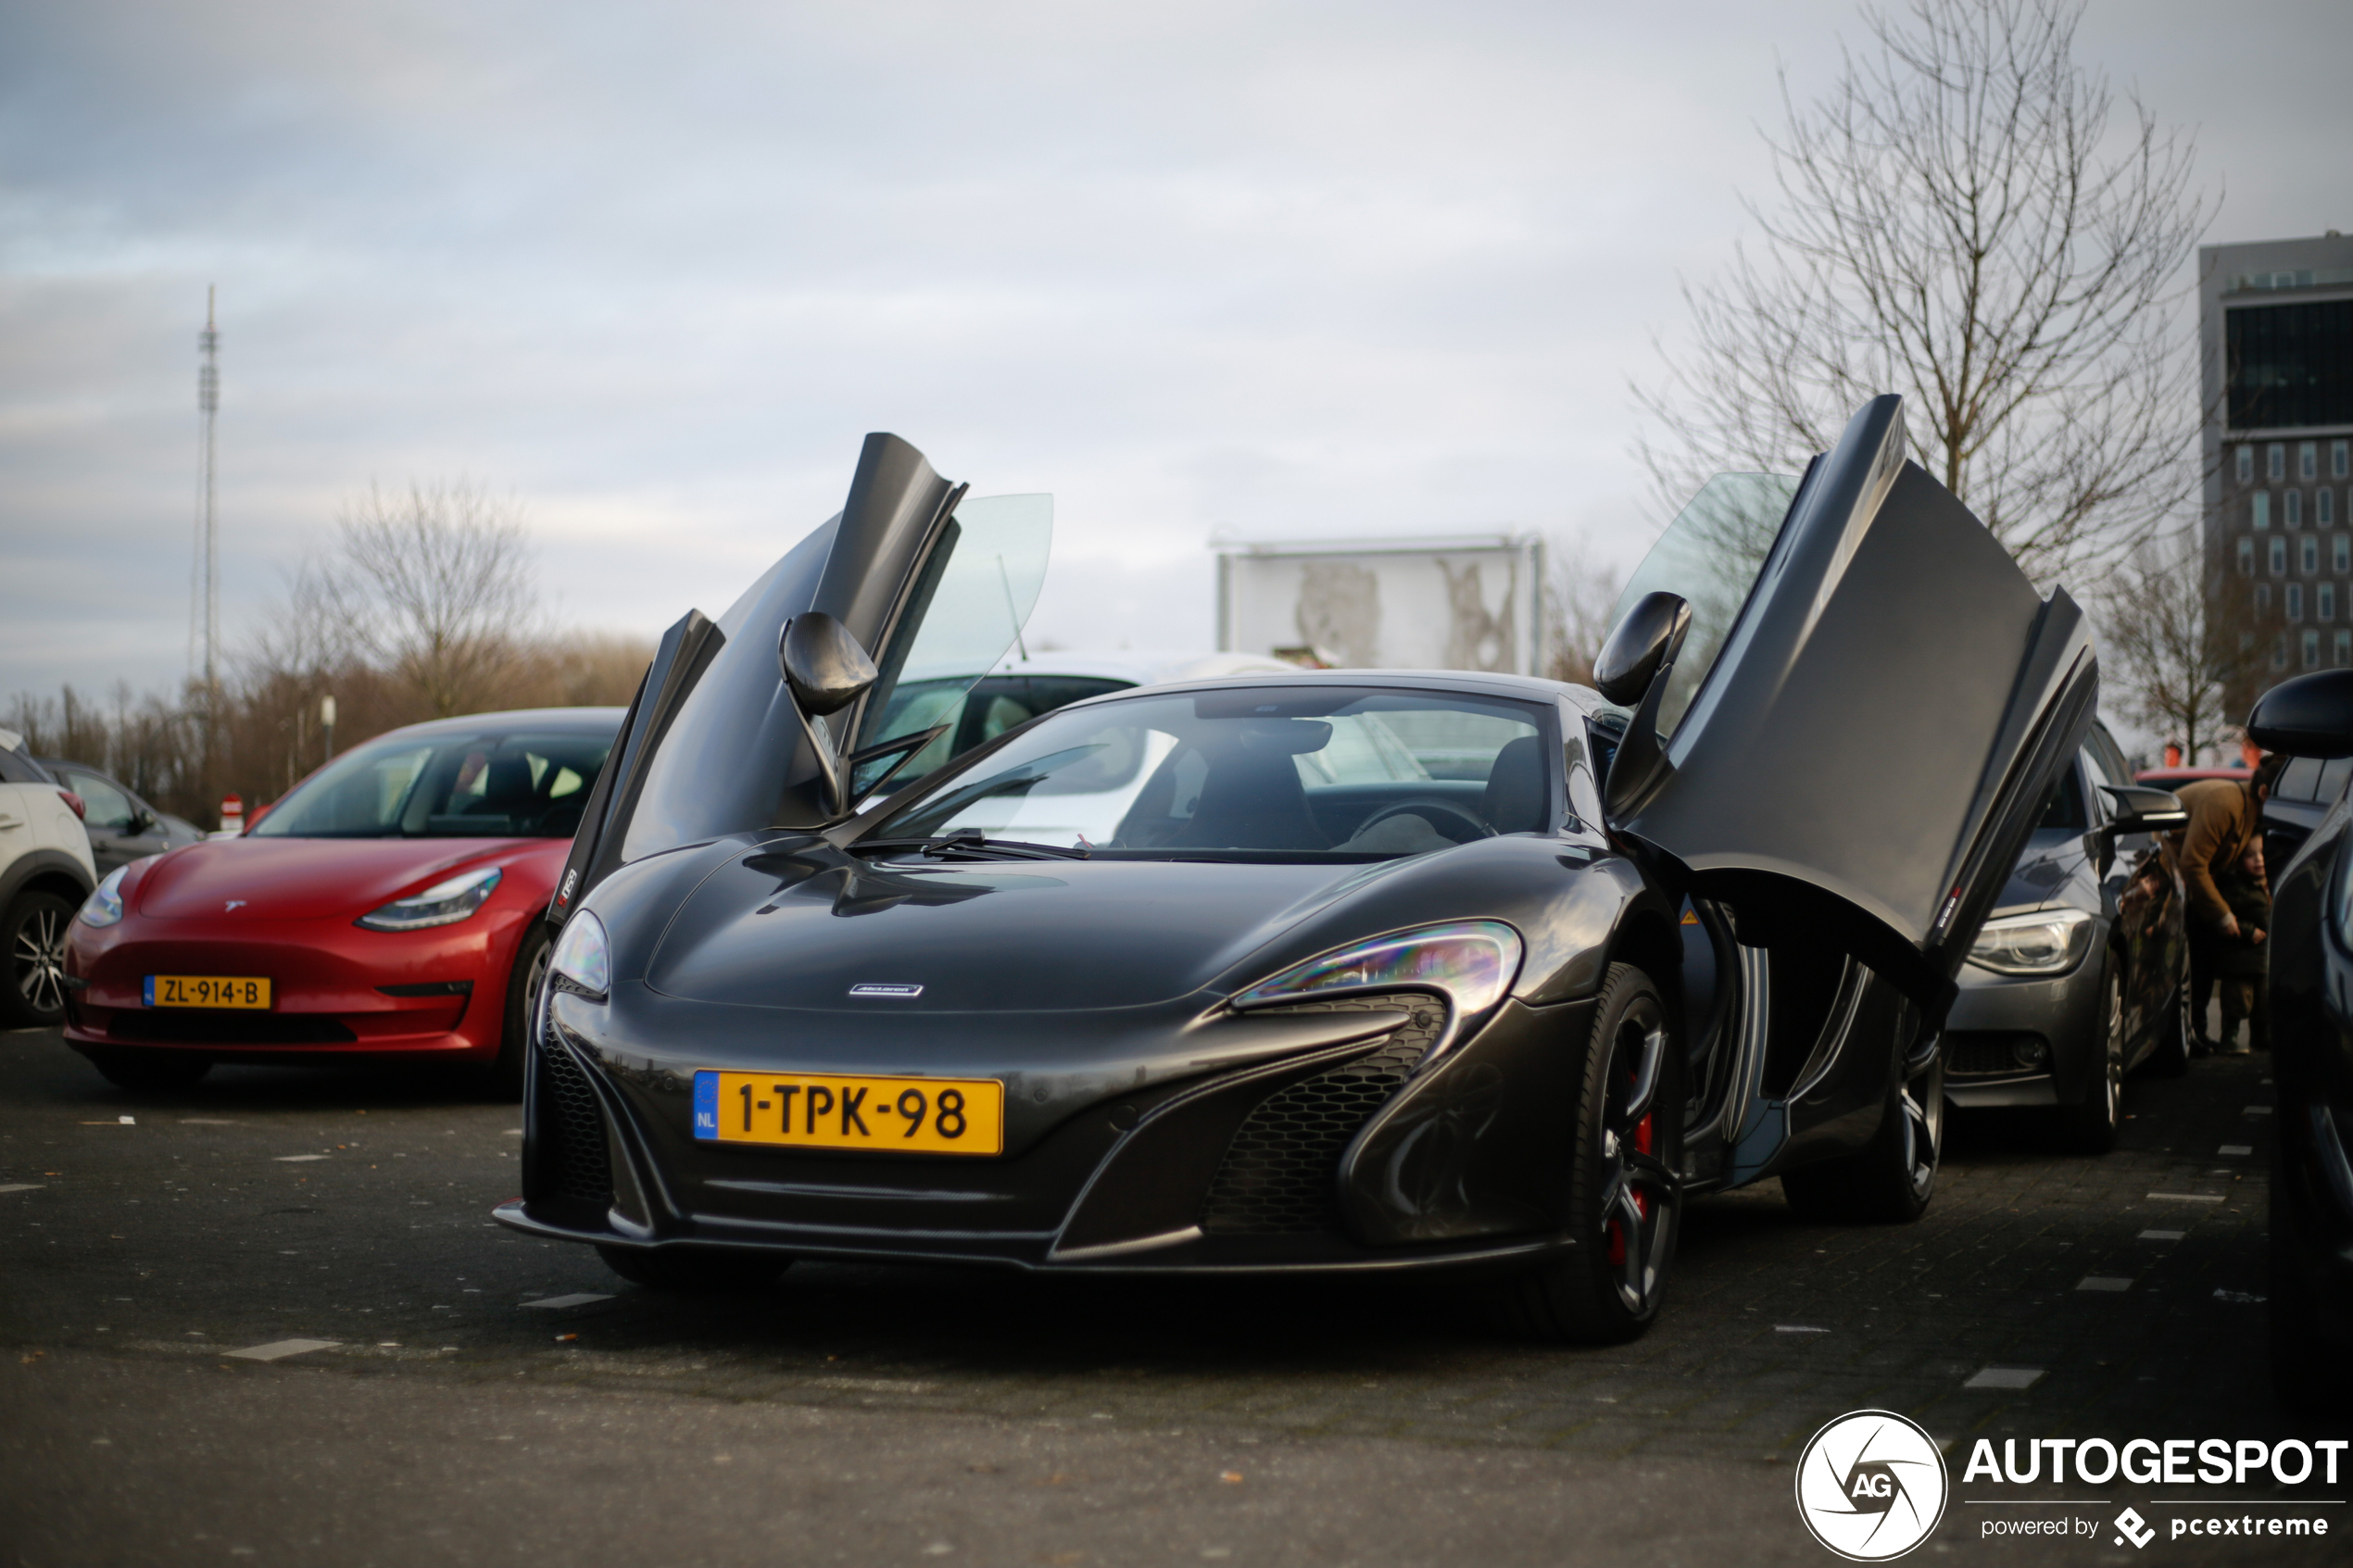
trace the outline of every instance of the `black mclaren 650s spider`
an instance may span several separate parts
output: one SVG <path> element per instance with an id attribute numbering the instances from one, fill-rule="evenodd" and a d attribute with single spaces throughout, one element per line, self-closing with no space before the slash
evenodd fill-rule
<path id="1" fill-rule="evenodd" d="M 1808 1216 L 1858 1222 L 1913 1220 L 1931 1198 L 1943 1124 L 1939 1035 L 1957 969 L 2094 713 L 2097 674 L 2084 617 L 2062 591 L 2044 599 L 1967 508 L 1906 457 L 1900 399 L 1870 402 L 1802 478 L 1723 476 L 1705 486 L 1639 569 L 1589 687 L 1504 673 L 1344 670 L 1198 681 L 1121 692 L 1046 713 L 900 788 L 889 772 L 939 734 L 893 694 L 941 671 L 986 671 L 1013 638 L 1044 569 L 1048 497 L 968 498 L 896 436 L 869 436 L 843 509 L 781 558 L 716 624 L 691 612 L 664 636 L 591 800 L 548 916 L 562 927 L 533 1030 L 522 1197 L 497 1210 L 516 1230 L 594 1245 L 623 1277 L 656 1288 L 737 1288 L 766 1282 L 795 1259 L 953 1261 L 1060 1272 L 1283 1273 L 1454 1269 L 1501 1286 L 1535 1333 L 1587 1342 L 1635 1336 L 1658 1312 L 1686 1198 L 1774 1177 Z"/>

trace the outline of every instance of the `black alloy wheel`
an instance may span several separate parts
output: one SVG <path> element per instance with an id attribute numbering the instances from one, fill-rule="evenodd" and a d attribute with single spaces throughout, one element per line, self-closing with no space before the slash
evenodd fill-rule
<path id="1" fill-rule="evenodd" d="M 1584 1344 L 1621 1343 L 1641 1336 L 1658 1315 L 1679 1235 L 1682 1193 L 1676 1173 L 1682 1131 L 1681 1053 L 1673 1047 L 1665 1004 L 1649 976 L 1629 965 L 1612 965 L 1602 988 L 1578 1105 L 1570 1121 L 1576 1134 L 1568 1206 L 1574 1248 L 1541 1270 L 1512 1282 L 1510 1303 L 1525 1328 L 1539 1337 Z"/>
<path id="2" fill-rule="evenodd" d="M 0 990 L 0 1011 L 6 1011 L 7 1022 L 15 1026 L 55 1027 L 65 1016 L 65 960 L 67 934 L 75 907 L 55 893 L 36 889 L 22 893 L 9 908 L 0 926 L 0 954 L 6 955 L 6 986 Z"/>
<path id="3" fill-rule="evenodd" d="M 540 997 L 548 972 L 553 937 L 547 922 L 535 921 L 520 942 L 510 971 L 503 1011 L 498 1054 L 487 1070 L 489 1093 L 505 1102 L 519 1102 L 522 1098 L 526 1065 Z"/>
<path id="4" fill-rule="evenodd" d="M 2186 1075 L 2195 1032 L 2191 1003 L 2191 987 L 2185 972 L 2177 981 L 2172 1016 L 2164 1035 L 2145 1060 L 2142 1069 L 2154 1078 L 2177 1078 Z"/>
<path id="5" fill-rule="evenodd" d="M 2112 954 L 2104 963 L 2101 985 L 2101 1011 L 2094 1025 L 2094 1037 L 2090 1042 L 2095 1077 L 2080 1104 L 2060 1107 L 2056 1113 L 2056 1126 L 2061 1143 L 2074 1152 L 2101 1156 L 2114 1148 L 2120 1126 L 2125 1041 L 2121 972 Z"/>
<path id="6" fill-rule="evenodd" d="M 1921 1218 L 1932 1196 L 1940 1162 L 1944 1114 L 1944 1053 L 1940 1041 L 1932 1050 L 1901 1062 L 1881 1125 L 1867 1146 L 1852 1155 L 1781 1173 L 1785 1198 L 1801 1218 L 1816 1223 L 1910 1223 Z"/>
<path id="7" fill-rule="evenodd" d="M 627 1281 L 650 1289 L 681 1294 L 723 1294 L 755 1290 L 773 1283 L 789 1267 L 792 1258 L 761 1252 L 666 1248 L 654 1250 L 599 1246 L 598 1252 L 609 1268 Z"/>
<path id="8" fill-rule="evenodd" d="M 87 1056 L 100 1074 L 117 1086 L 137 1094 L 171 1094 L 192 1088 L 208 1074 L 213 1063 L 208 1057 L 182 1050 L 118 1047 L 90 1050 Z"/>

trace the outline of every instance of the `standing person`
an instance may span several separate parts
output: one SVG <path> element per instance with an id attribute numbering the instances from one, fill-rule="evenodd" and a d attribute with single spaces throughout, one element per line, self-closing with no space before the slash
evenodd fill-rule
<path id="1" fill-rule="evenodd" d="M 2243 857 L 2218 884 L 2239 926 L 2240 936 L 2226 940 L 2216 964 L 2216 977 L 2221 995 L 2221 1048 L 2233 1056 L 2269 1050 L 2268 964 L 2267 935 L 2271 923 L 2271 907 L 2260 835 L 2252 840 Z M 2239 1039 L 2239 1025 L 2244 1019 L 2247 1026 L 2247 1040 Z"/>
<path id="2" fill-rule="evenodd" d="M 2218 1048 L 2207 1033 L 2207 1010 L 2216 977 L 2215 965 L 2242 931 L 2217 883 L 2217 871 L 2227 875 L 2252 842 L 2260 840 L 2260 809 L 2286 759 L 2277 754 L 2261 757 L 2247 780 L 2209 779 L 2186 784 L 2175 792 L 2188 813 L 2188 823 L 2169 839 L 2186 888 L 2186 913 L 2191 952 L 2192 1016 L 2196 1053 L 2208 1055 Z"/>

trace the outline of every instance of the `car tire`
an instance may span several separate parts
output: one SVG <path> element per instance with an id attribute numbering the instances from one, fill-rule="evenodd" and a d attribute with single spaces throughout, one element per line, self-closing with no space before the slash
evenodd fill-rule
<path id="1" fill-rule="evenodd" d="M 33 888 L 19 894 L 0 918 L 0 963 L 5 963 L 5 981 L 0 983 L 0 1016 L 13 1027 L 56 1027 L 65 1017 L 64 963 L 66 936 L 76 908 L 57 894 Z"/>
<path id="2" fill-rule="evenodd" d="M 2124 1051 L 2122 982 L 2119 962 L 2111 954 L 2103 964 L 2100 1012 L 2094 1025 L 2094 1038 L 2088 1042 L 2094 1077 L 2081 1104 L 2059 1107 L 2054 1113 L 2058 1142 L 2070 1152 L 2097 1156 L 2113 1149 L 2120 1127 Z"/>
<path id="3" fill-rule="evenodd" d="M 678 1294 L 715 1294 L 751 1291 L 769 1286 L 789 1267 L 793 1260 L 766 1253 L 706 1250 L 648 1250 L 601 1246 L 597 1250 L 608 1267 L 623 1279 L 646 1288 Z"/>
<path id="4" fill-rule="evenodd" d="M 1863 1149 L 1850 1155 L 1781 1173 L 1785 1199 L 1802 1220 L 1828 1223 L 1910 1223 L 1920 1219 L 1932 1197 L 1940 1160 L 1944 1114 L 1944 1052 L 1940 1046 L 1923 1065 L 1901 1075 L 1890 1089 L 1881 1124 Z"/>
<path id="5" fill-rule="evenodd" d="M 2353 1402 L 2353 1347 L 2331 1342 L 2320 1323 L 2318 1291 L 2293 1240 L 2294 1216 L 2283 1212 L 2282 1185 L 2288 1178 L 2275 1148 L 2269 1216 L 2268 1270 L 2269 1364 L 2275 1399 L 2287 1411 L 2309 1417 L 2338 1416 Z"/>
<path id="6" fill-rule="evenodd" d="M 2144 1071 L 2155 1078 L 2180 1078 L 2188 1073 L 2191 1045 L 2195 1035 L 2191 1015 L 2190 986 L 2184 975 L 2178 983 L 2171 1023 L 2142 1066 Z"/>
<path id="7" fill-rule="evenodd" d="M 498 1054 L 485 1072 L 490 1094 L 505 1103 L 514 1103 L 522 1100 L 538 995 L 546 981 L 553 938 L 546 921 L 535 920 L 519 944 L 510 971 L 503 1010 Z"/>
<path id="8" fill-rule="evenodd" d="M 1658 1314 L 1680 1232 L 1682 1190 L 1677 1173 L 1682 1130 L 1682 1056 L 1672 1036 L 1664 999 L 1648 975 L 1629 965 L 1612 965 L 1601 991 L 1576 1104 L 1566 1122 L 1575 1131 L 1568 1198 L 1572 1248 L 1540 1270 L 1510 1282 L 1506 1303 L 1525 1331 L 1542 1339 L 1582 1344 L 1619 1344 L 1642 1336 Z"/>
<path id="9" fill-rule="evenodd" d="M 138 1094 L 171 1094 L 191 1089 L 207 1075 L 213 1064 L 209 1058 L 183 1051 L 132 1048 L 111 1048 L 88 1052 L 89 1060 L 102 1076 L 120 1088 Z"/>

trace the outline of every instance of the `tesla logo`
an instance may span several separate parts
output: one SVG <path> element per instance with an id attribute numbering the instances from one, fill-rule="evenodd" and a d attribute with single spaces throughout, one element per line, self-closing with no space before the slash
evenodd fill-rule
<path id="1" fill-rule="evenodd" d="M 2145 1548 L 2157 1533 L 2133 1509 L 2128 1507 L 2114 1522 L 2120 1534 L 2113 1543 L 2121 1546 L 2128 1538 L 2135 1549 Z"/>
<path id="2" fill-rule="evenodd" d="M 230 899 L 225 902 L 224 913 L 245 907 L 247 901 L 240 899 Z"/>

